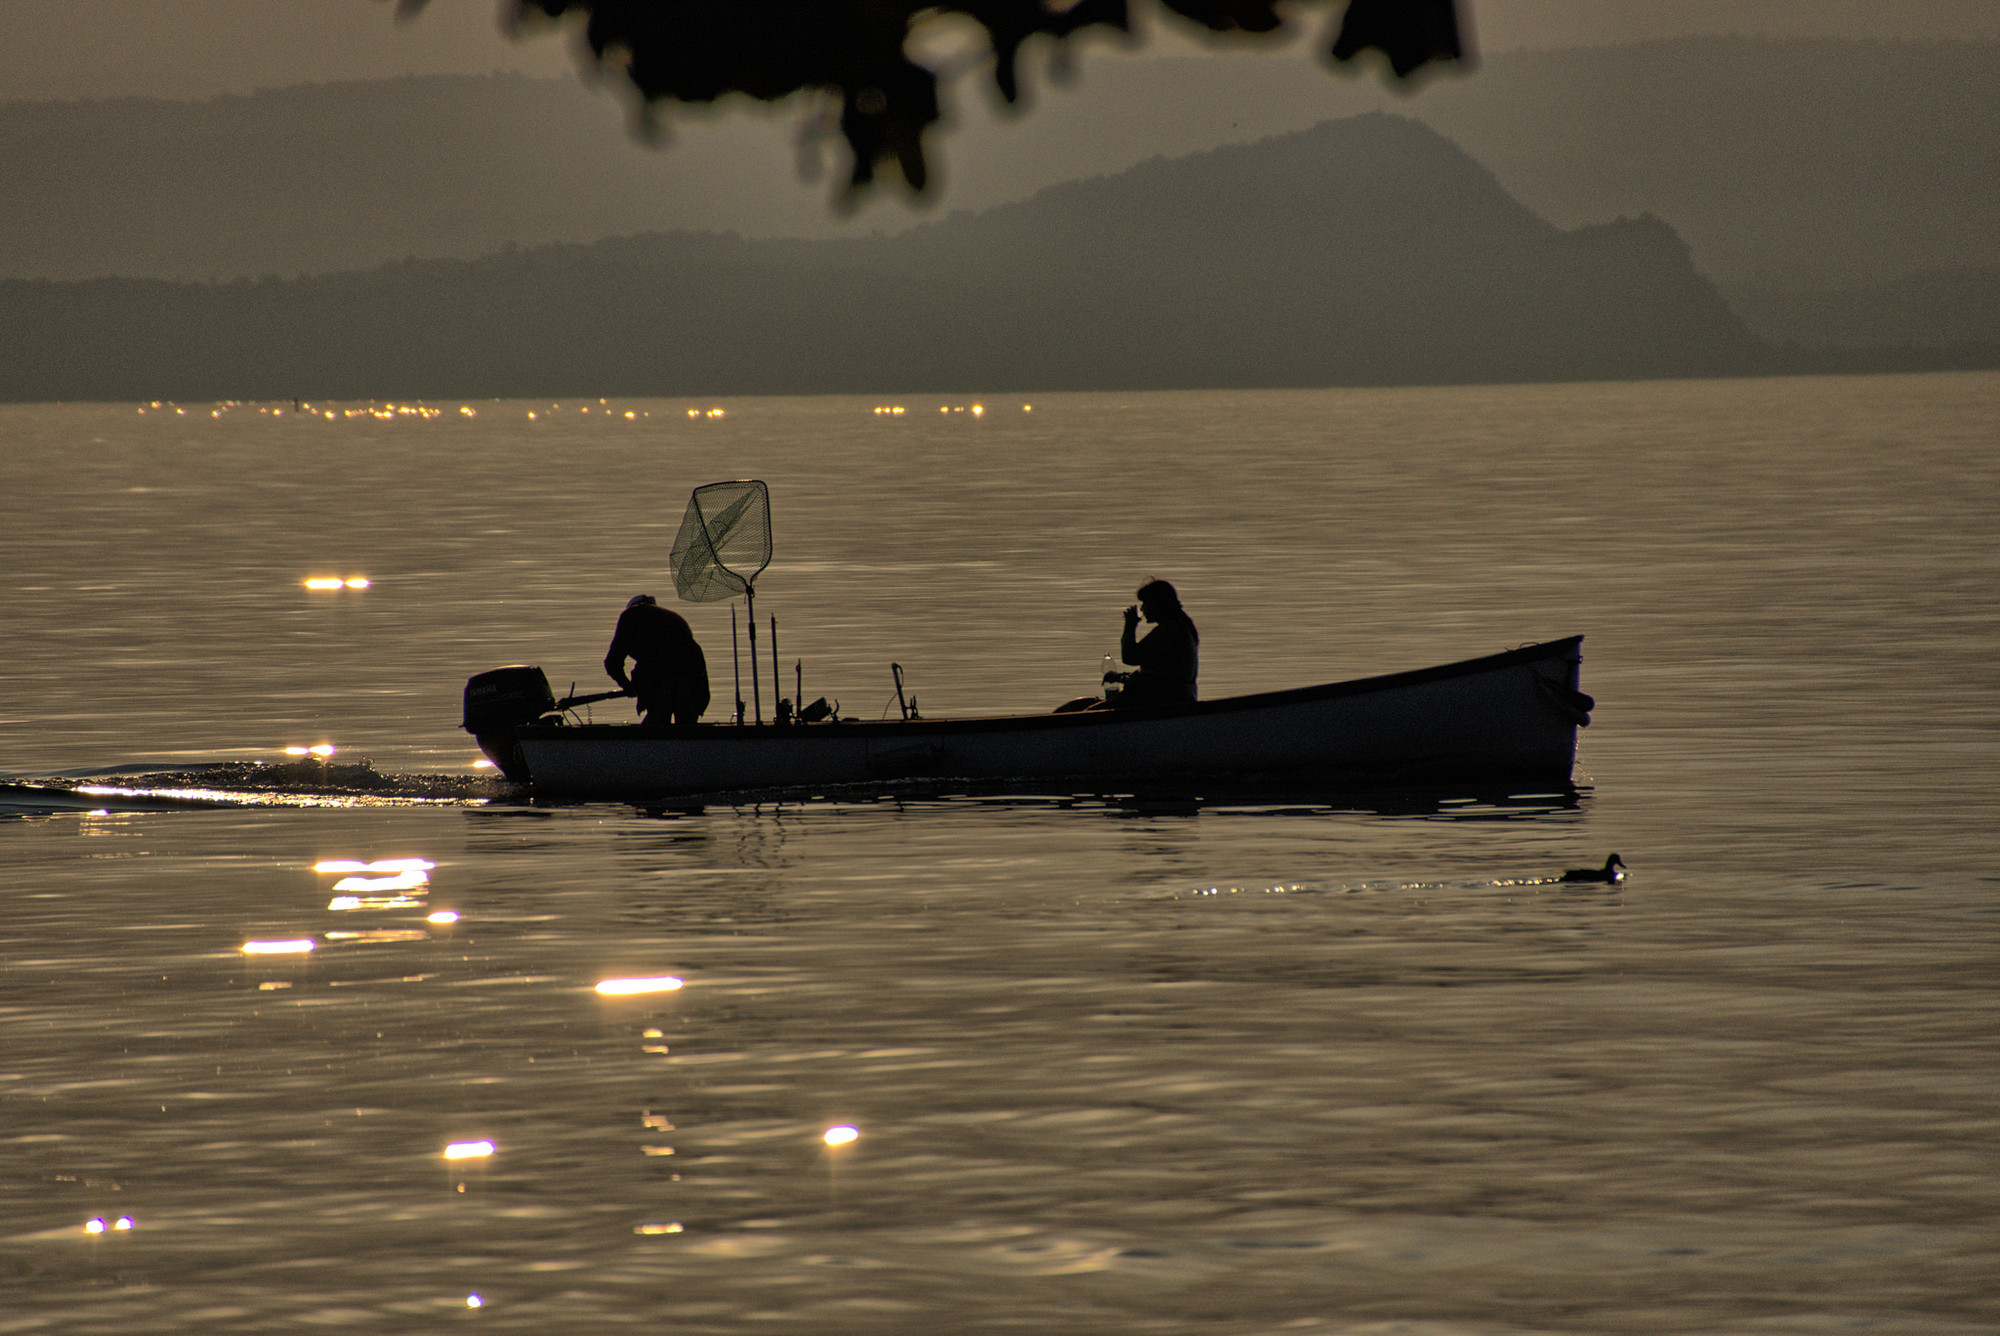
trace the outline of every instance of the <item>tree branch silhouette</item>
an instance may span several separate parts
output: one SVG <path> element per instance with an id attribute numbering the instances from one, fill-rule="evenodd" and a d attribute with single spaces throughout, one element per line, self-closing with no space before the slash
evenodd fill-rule
<path id="1" fill-rule="evenodd" d="M 646 102 L 707 103 L 733 92 L 772 102 L 808 89 L 838 96 L 841 132 L 852 154 L 850 190 L 872 183 L 879 164 L 892 163 L 911 187 L 921 193 L 928 183 L 923 137 L 940 116 L 936 73 L 908 56 L 907 43 L 917 25 L 956 14 L 983 28 L 993 53 L 995 87 L 1010 104 L 1020 99 L 1018 56 L 1025 42 L 1041 35 L 1059 43 L 1085 29 L 1131 30 L 1127 0 L 950 0 L 938 3 L 899 0 L 506 0 L 512 24 L 582 14 L 584 41 L 598 66 L 619 70 Z M 1372 49 L 1382 53 L 1397 78 L 1406 79 L 1429 63 L 1465 59 L 1455 0 L 1328 0 L 1342 11 L 1328 54 L 1345 63 Z M 1283 26 L 1277 0 L 1158 0 L 1167 10 L 1214 33 L 1273 34 Z M 398 0 L 399 16 L 414 16 L 429 0 Z"/>

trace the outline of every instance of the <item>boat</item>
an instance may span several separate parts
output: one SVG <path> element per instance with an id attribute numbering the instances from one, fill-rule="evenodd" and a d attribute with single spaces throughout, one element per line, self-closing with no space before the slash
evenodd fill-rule
<path id="1" fill-rule="evenodd" d="M 970 717 L 673 725 L 578 723 L 564 716 L 551 692 L 540 668 L 514 666 L 481 673 L 466 685 L 464 726 L 509 779 L 527 786 L 537 799 L 638 801 L 745 792 L 823 793 L 922 780 L 1019 793 L 1090 789 L 1154 782 L 1215 784 L 1279 782 L 1349 790 L 1448 785 L 1560 787 L 1571 783 L 1577 729 L 1588 724 L 1593 701 L 1580 690 L 1580 635 L 1439 666 L 1335 683 L 1152 708 Z"/>

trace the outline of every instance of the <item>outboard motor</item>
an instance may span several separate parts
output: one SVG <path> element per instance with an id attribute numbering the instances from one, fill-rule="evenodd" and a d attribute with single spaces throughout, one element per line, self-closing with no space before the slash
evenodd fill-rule
<path id="1" fill-rule="evenodd" d="M 529 666 L 508 666 L 481 673 L 469 679 L 464 690 L 463 728 L 474 735 L 481 748 L 510 781 L 528 783 L 529 774 L 514 736 L 515 729 L 531 724 L 556 709 L 556 700 L 541 668 Z"/>

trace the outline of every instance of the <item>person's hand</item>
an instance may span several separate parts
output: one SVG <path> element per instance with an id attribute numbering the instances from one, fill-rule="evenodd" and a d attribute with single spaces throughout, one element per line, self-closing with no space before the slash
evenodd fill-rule
<path id="1" fill-rule="evenodd" d="M 1125 621 L 1129 624 L 1136 625 L 1140 618 L 1140 609 L 1135 605 L 1128 605 L 1123 614 Z"/>

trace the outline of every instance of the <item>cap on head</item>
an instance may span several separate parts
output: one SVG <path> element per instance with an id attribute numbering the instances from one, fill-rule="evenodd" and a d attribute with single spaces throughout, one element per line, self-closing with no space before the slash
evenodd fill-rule
<path id="1" fill-rule="evenodd" d="M 656 600 L 653 596 L 646 594 L 641 594 L 631 597 L 626 606 L 627 610 L 642 605 L 656 605 Z"/>

